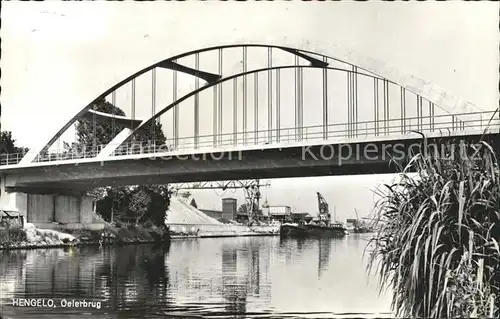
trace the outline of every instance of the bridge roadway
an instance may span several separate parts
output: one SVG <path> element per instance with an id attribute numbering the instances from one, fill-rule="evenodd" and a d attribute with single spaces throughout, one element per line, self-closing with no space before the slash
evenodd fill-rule
<path id="1" fill-rule="evenodd" d="M 403 135 L 400 139 L 386 140 L 388 136 L 373 137 L 368 140 L 364 138 L 352 138 L 348 144 L 319 142 L 303 142 L 291 144 L 280 148 L 275 145 L 256 146 L 216 150 L 206 149 L 197 151 L 173 152 L 161 154 L 141 154 L 110 157 L 107 161 L 93 158 L 3 166 L 0 172 L 3 176 L 3 186 L 7 192 L 17 192 L 43 194 L 78 194 L 98 186 L 148 184 L 241 179 L 344 175 L 394 173 L 398 171 L 397 165 L 391 161 L 396 160 L 404 165 L 408 159 L 409 150 L 417 151 L 423 144 L 423 139 L 417 133 Z M 427 144 L 443 145 L 452 140 L 478 141 L 483 134 L 476 130 L 459 132 L 454 136 L 444 136 L 436 133 L 428 135 Z M 485 134 L 484 139 L 490 141 L 498 138 L 498 128 Z"/>

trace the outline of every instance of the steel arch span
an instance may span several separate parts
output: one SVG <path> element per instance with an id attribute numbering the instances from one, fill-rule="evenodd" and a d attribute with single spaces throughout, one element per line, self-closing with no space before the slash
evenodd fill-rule
<path id="1" fill-rule="evenodd" d="M 251 138 L 258 143 L 260 136 L 258 112 L 267 113 L 265 120 L 267 127 L 262 130 L 268 139 L 280 134 L 282 126 L 280 122 L 281 82 L 291 77 L 282 76 L 288 71 L 293 71 L 294 98 L 295 124 L 292 128 L 297 131 L 294 138 L 303 136 L 304 122 L 304 99 L 304 71 L 317 70 L 320 77 L 317 87 L 321 89 L 322 118 L 318 133 L 327 140 L 332 117 L 330 85 L 333 73 L 340 74 L 345 78 L 346 111 L 345 133 L 347 137 L 358 136 L 359 125 L 365 123 L 365 134 L 369 128 L 376 135 L 390 131 L 393 123 L 398 122 L 398 131 L 403 133 L 412 127 L 434 126 L 435 109 L 440 109 L 446 114 L 453 116 L 454 125 L 467 125 L 467 120 L 460 117 L 478 110 L 472 103 L 466 102 L 442 89 L 412 75 L 404 73 L 388 64 L 347 51 L 327 43 L 313 43 L 283 39 L 268 45 L 263 41 L 246 41 L 235 44 L 218 45 L 178 52 L 172 51 L 170 57 L 153 64 L 134 73 L 112 86 L 79 111 L 66 123 L 45 140 L 43 144 L 27 153 L 21 161 L 22 165 L 35 161 L 65 133 L 77 120 L 84 119 L 95 121 L 112 121 L 126 127 L 115 135 L 110 143 L 96 150 L 92 156 L 104 159 L 114 154 L 119 147 L 132 139 L 135 133 L 153 123 L 169 111 L 173 114 L 172 132 L 174 148 L 179 144 L 180 109 L 179 105 L 190 99 L 194 104 L 194 124 L 193 147 L 197 148 L 202 136 L 199 125 L 202 118 L 199 94 L 212 91 L 213 100 L 213 145 L 221 145 L 221 135 L 229 134 L 236 144 L 241 134 L 244 140 Z M 130 114 L 123 116 L 108 114 L 91 109 L 97 100 L 107 99 L 115 104 L 117 93 L 121 90 L 129 90 Z M 145 75 L 151 75 L 151 114 L 139 118 L 136 114 L 136 85 L 140 78 L 144 79 Z M 222 104 L 227 98 L 224 94 L 226 84 L 233 85 L 233 132 L 227 133 L 223 132 Z M 157 108 L 158 73 L 168 71 L 172 76 L 171 96 L 169 101 Z M 371 94 L 373 103 L 368 110 L 361 108 L 359 101 L 360 92 L 357 79 L 368 79 L 373 88 Z M 178 94 L 178 78 L 186 75 L 194 79 L 194 87 L 184 94 Z M 391 118 L 390 104 L 394 105 L 394 87 L 399 99 L 399 117 Z M 416 116 L 408 114 L 408 99 L 412 101 Z M 248 112 L 254 115 L 254 128 L 249 130 Z M 265 98 L 259 97 L 260 88 L 259 84 L 266 83 Z M 359 114 L 372 113 L 372 118 L 368 121 L 360 120 Z M 238 67 L 224 62 L 237 56 Z M 239 104 L 243 106 L 242 119 L 235 115 Z M 212 56 L 212 63 L 203 63 L 207 56 Z M 259 111 L 259 102 L 266 106 L 264 111 Z M 247 88 L 253 84 L 253 91 Z M 244 88 L 239 87 L 241 81 Z"/>

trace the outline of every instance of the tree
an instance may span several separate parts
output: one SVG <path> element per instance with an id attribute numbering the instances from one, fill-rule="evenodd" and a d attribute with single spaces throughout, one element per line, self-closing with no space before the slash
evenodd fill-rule
<path id="1" fill-rule="evenodd" d="M 128 126 L 111 121 L 105 122 L 84 119 L 78 121 L 76 127 L 77 141 L 76 146 L 88 149 L 101 145 L 105 145 L 112 141 L 112 139 Z M 147 126 L 140 129 L 134 134 L 133 139 L 137 141 L 145 142 L 149 141 L 154 142 L 158 145 L 162 145 L 166 142 L 166 138 L 163 132 L 161 123 L 155 121 L 151 126 Z M 91 105 L 91 109 L 95 111 L 121 116 L 125 116 L 125 113 L 121 109 L 106 101 L 104 98 L 97 100 Z M 95 126 L 95 133 L 94 130 L 94 124 Z"/>
<path id="2" fill-rule="evenodd" d="M 128 211 L 131 217 L 135 218 L 135 224 L 139 224 L 147 214 L 149 210 L 150 205 L 152 201 L 152 198 L 149 193 L 147 187 L 139 186 L 132 193 L 128 204 Z"/>
<path id="3" fill-rule="evenodd" d="M 164 225 L 165 217 L 165 211 L 169 208 L 171 191 L 166 185 L 141 185 L 137 186 L 115 187 L 107 187 L 105 196 L 98 200 L 96 210 L 101 216 L 107 220 L 111 220 L 111 214 L 113 214 L 113 220 L 134 220 L 136 224 L 149 221 L 158 226 Z"/>
<path id="4" fill-rule="evenodd" d="M 243 203 L 245 204 L 241 204 L 238 209 L 238 213 L 248 215 L 248 210 L 249 206 L 252 207 L 247 203 Z M 255 201 L 253 204 L 253 210 L 256 214 L 257 215 L 262 215 L 262 210 L 258 208 L 257 204 Z"/>
<path id="5" fill-rule="evenodd" d="M 149 194 L 151 198 L 150 204 L 148 208 L 148 212 L 147 219 L 155 225 L 164 225 L 166 216 L 164 212 L 168 210 L 170 203 L 170 199 L 172 192 L 168 186 L 164 185 L 150 185 L 149 188 Z"/>
<path id="6" fill-rule="evenodd" d="M 243 214 L 247 215 L 248 213 L 248 207 L 246 203 L 242 204 L 238 207 L 238 212 L 239 214 Z"/>
<path id="7" fill-rule="evenodd" d="M 100 187 L 91 190 L 87 192 L 87 195 L 92 197 L 97 200 L 101 200 L 105 198 L 107 194 L 108 188 L 104 187 Z"/>
<path id="8" fill-rule="evenodd" d="M 163 225 L 165 221 L 165 212 L 168 208 L 170 203 L 170 190 L 164 185 L 143 185 L 132 188 L 128 197 L 129 198 L 127 216 L 131 219 L 135 219 L 136 223 L 151 221 L 155 225 Z"/>
<path id="9" fill-rule="evenodd" d="M 103 122 L 83 119 L 78 121 L 76 126 L 77 142 L 76 144 L 81 147 L 89 148 L 95 145 L 99 145 L 108 144 L 119 132 L 126 127 L 117 123 L 116 122 L 113 129 L 113 122 Z M 106 101 L 102 98 L 93 103 L 90 108 L 93 110 L 105 113 L 121 116 L 125 116 L 125 113 L 121 109 Z M 95 125 L 95 132 L 94 131 L 94 123 Z M 96 137 L 94 139 L 94 132 Z"/>
<path id="10" fill-rule="evenodd" d="M 123 187 L 108 187 L 95 189 L 87 193 L 91 196 L 91 194 L 100 193 L 103 188 L 104 190 L 104 196 L 100 197 L 96 197 L 96 211 L 106 220 L 110 221 L 121 220 L 129 217 L 129 203 L 131 199 L 131 195 L 132 187 L 128 186 Z"/>
<path id="11" fill-rule="evenodd" d="M 16 146 L 16 140 L 12 137 L 12 132 L 8 131 L 2 131 L 0 137 L 0 154 L 5 154 L 22 153 L 27 151 L 29 149 L 22 147 L 20 147 Z"/>
<path id="12" fill-rule="evenodd" d="M 20 147 L 16 146 L 16 142 L 12 135 L 11 131 L 5 131 L 0 133 L 0 156 L 0 160 L 2 164 L 14 164 L 18 163 L 18 161 L 22 159 L 22 156 L 28 152 L 28 148 Z"/>
<path id="13" fill-rule="evenodd" d="M 170 192 L 167 185 L 139 185 L 135 186 L 129 186 L 98 188 L 88 192 L 97 199 L 96 210 L 107 220 L 111 220 L 111 215 L 113 215 L 113 220 L 128 219 L 133 219 L 137 223 L 149 221 L 158 226 L 164 225 L 165 213 L 168 208 L 170 201 Z M 66 149 L 88 149 L 107 144 L 127 126 L 119 123 L 88 120 L 84 119 L 77 122 L 76 129 L 77 141 L 71 145 L 65 144 Z M 148 141 L 154 141 L 157 145 L 165 143 L 166 139 L 160 123 L 154 122 L 151 127 L 145 127 L 141 129 L 134 135 L 134 139 L 141 142 Z M 92 110 L 124 117 L 125 113 L 119 108 L 108 102 L 103 99 L 99 99 L 92 104 Z"/>

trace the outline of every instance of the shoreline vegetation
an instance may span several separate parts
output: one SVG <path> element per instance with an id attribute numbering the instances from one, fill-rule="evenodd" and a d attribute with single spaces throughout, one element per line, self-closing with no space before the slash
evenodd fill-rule
<path id="1" fill-rule="evenodd" d="M 379 189 L 380 200 L 374 211 L 374 225 L 378 231 L 367 247 L 370 257 L 368 271 L 376 271 L 380 276 L 381 289 L 388 286 L 392 292 L 392 309 L 397 317 L 430 318 L 478 317 L 485 318 L 500 318 L 500 184 L 499 163 L 494 150 L 488 143 L 481 141 L 476 144 L 460 143 L 460 147 L 450 147 L 445 157 L 430 149 L 413 156 L 406 167 L 400 167 L 401 172 L 394 182 Z"/>
<path id="2" fill-rule="evenodd" d="M 235 226 L 229 229 L 213 230 L 204 230 L 202 225 L 198 225 L 196 231 L 171 231 L 168 226 L 160 227 L 154 225 L 150 223 L 138 224 L 127 224 L 117 223 L 113 224 L 105 223 L 105 229 L 97 230 L 80 229 L 76 230 L 64 229 L 59 230 L 47 229 L 38 229 L 33 224 L 27 223 L 23 229 L 18 224 L 8 225 L 4 223 L 0 228 L 0 250 L 61 248 L 68 247 L 99 245 L 105 246 L 116 245 L 120 246 L 125 245 L 143 244 L 166 243 L 170 240 L 223 237 L 273 236 L 278 234 L 277 230 L 255 227 L 242 227 L 234 230 Z"/>
<path id="3" fill-rule="evenodd" d="M 167 227 L 161 227 L 151 226 L 147 227 L 140 225 L 107 225 L 103 230 L 90 230 L 86 229 L 68 230 L 37 229 L 33 224 L 27 224 L 24 229 L 16 225 L 8 227 L 0 227 L 0 250 L 60 248 L 78 246 L 103 245 L 101 246 L 116 245 L 149 244 L 152 243 L 165 243 L 170 241 L 169 233 Z"/>

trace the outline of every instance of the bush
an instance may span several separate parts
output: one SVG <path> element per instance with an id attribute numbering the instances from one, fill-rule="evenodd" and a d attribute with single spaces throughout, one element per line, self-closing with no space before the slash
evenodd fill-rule
<path id="1" fill-rule="evenodd" d="M 155 226 L 151 220 L 147 220 L 147 221 L 143 223 L 143 227 L 147 229 L 150 229 L 154 227 Z"/>
<path id="2" fill-rule="evenodd" d="M 471 317 L 477 317 L 479 313 L 483 316 L 489 315 L 490 319 L 494 317 L 495 307 L 495 296 L 490 285 L 486 285 L 482 282 L 483 278 L 481 274 L 484 272 L 484 260 L 480 258 L 478 263 L 474 265 L 470 254 L 465 254 L 457 268 L 450 272 L 448 289 L 446 292 L 450 301 L 453 306 L 450 311 L 451 317 L 460 317 L 464 314 L 470 314 Z"/>
<path id="3" fill-rule="evenodd" d="M 383 286 L 391 286 L 393 293 L 393 309 L 398 317 L 415 317 L 438 318 L 444 317 L 499 316 L 500 258 L 500 185 L 499 167 L 493 148 L 481 141 L 479 151 L 476 145 L 461 145 L 448 153 L 451 157 L 444 158 L 430 148 L 424 153 L 415 155 L 400 175 L 400 181 L 385 186 L 385 191 L 381 192 L 382 198 L 376 205 L 374 226 L 379 230 L 371 242 L 373 248 L 369 265 L 370 269 L 377 264 Z M 410 170 L 417 171 L 416 177 L 411 176 Z"/>
<path id="4" fill-rule="evenodd" d="M 1 227 L 0 230 L 0 243 L 15 243 L 24 242 L 28 239 L 27 238 L 25 230 L 18 226 L 14 226 L 16 227 Z"/>
<path id="5" fill-rule="evenodd" d="M 136 225 L 132 223 L 128 223 L 126 226 L 127 229 L 131 230 L 136 228 Z"/>

